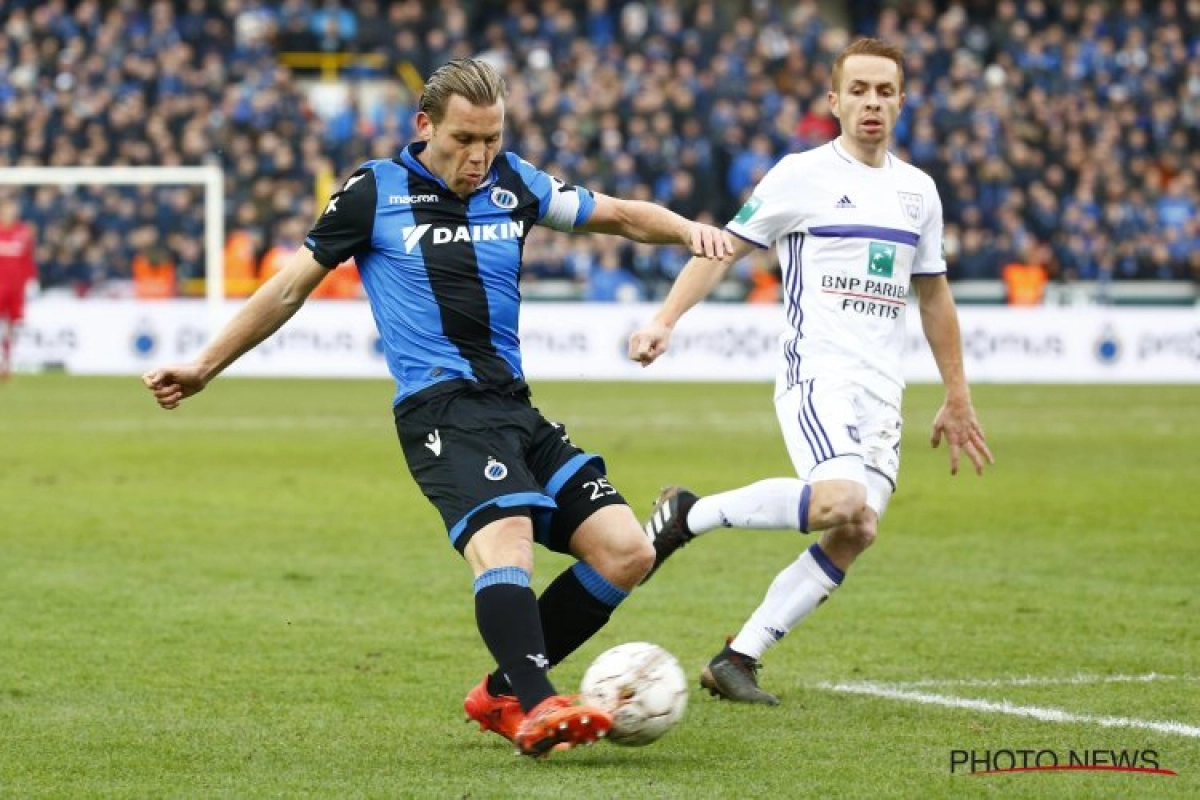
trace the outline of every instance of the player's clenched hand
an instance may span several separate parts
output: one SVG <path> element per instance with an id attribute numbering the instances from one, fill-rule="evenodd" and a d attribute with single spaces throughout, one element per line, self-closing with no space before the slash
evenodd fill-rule
<path id="1" fill-rule="evenodd" d="M 670 336 L 670 329 L 661 322 L 653 321 L 632 334 L 629 341 L 629 358 L 645 366 L 649 365 L 668 348 Z"/>
<path id="2" fill-rule="evenodd" d="M 944 435 L 949 446 L 949 452 L 952 475 L 957 475 L 961 454 L 964 451 L 973 464 L 977 474 L 982 475 L 985 464 L 994 464 L 994 458 L 987 445 L 983 431 L 969 402 L 963 403 L 945 402 L 935 417 L 931 437 L 931 445 L 937 449 Z"/>
<path id="3" fill-rule="evenodd" d="M 194 395 L 205 387 L 206 382 L 200 368 L 192 365 L 177 365 L 148 371 L 142 377 L 144 385 L 151 391 L 159 405 L 165 409 L 175 409 L 184 398 Z"/>
<path id="4" fill-rule="evenodd" d="M 729 235 L 723 230 L 707 224 L 695 223 L 690 226 L 688 245 L 693 256 L 720 259 L 732 254 L 734 250 L 733 242 Z"/>

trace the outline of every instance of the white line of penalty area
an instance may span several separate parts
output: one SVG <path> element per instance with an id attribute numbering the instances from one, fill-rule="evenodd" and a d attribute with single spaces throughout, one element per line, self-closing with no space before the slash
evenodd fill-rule
<path id="1" fill-rule="evenodd" d="M 971 688 L 994 688 L 1028 686 L 1085 685 L 1119 683 L 1146 683 L 1178 681 L 1183 682 L 1200 682 L 1200 675 L 1173 675 L 1154 672 L 1134 675 L 1120 674 L 1100 675 L 1080 673 L 1075 675 L 1058 677 L 1040 676 L 1020 676 L 993 678 L 967 679 L 927 679 L 911 681 L 883 682 L 869 682 L 874 685 L 897 689 L 966 687 Z"/>
<path id="2" fill-rule="evenodd" d="M 963 698 L 914 690 L 902 689 L 880 684 L 858 682 L 854 683 L 817 683 L 815 688 L 841 693 L 864 695 L 899 701 L 1024 717 L 1048 722 L 1142 729 L 1200 739 L 1200 727 L 1173 721 L 1143 720 L 1132 718 L 1078 714 L 1047 707 L 1018 705 L 1005 701 L 998 702 L 978 699 Z"/>

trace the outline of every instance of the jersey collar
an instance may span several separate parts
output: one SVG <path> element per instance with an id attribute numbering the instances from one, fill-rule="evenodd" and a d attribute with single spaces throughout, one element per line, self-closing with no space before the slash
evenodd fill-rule
<path id="1" fill-rule="evenodd" d="M 436 183 L 447 191 L 452 192 L 444 181 L 429 171 L 424 164 L 419 161 L 417 155 L 427 147 L 427 142 L 419 141 L 411 143 L 401 151 L 400 160 L 410 170 Z M 494 165 L 489 171 L 486 177 L 472 194 L 476 193 L 490 187 L 498 179 Z"/>
<path id="2" fill-rule="evenodd" d="M 842 146 L 838 143 L 838 139 L 836 138 L 831 141 L 832 150 L 842 159 L 847 162 L 868 170 L 887 169 L 893 168 L 893 157 L 889 149 L 885 153 L 885 164 L 881 167 L 876 168 L 863 163 L 846 152 Z"/>

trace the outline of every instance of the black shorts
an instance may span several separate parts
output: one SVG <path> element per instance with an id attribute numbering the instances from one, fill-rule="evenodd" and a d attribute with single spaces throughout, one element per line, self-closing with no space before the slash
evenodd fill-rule
<path id="1" fill-rule="evenodd" d="M 556 552 L 568 553 L 569 539 L 580 524 L 599 508 L 626 502 L 607 481 L 603 459 L 573 445 L 563 425 L 547 421 L 531 404 L 527 390 L 503 393 L 486 389 L 465 381 L 453 381 L 411 397 L 395 407 L 396 428 L 409 470 L 422 491 L 443 517 L 451 542 L 461 554 L 472 535 L 489 522 L 512 516 L 532 516 L 536 541 Z"/>

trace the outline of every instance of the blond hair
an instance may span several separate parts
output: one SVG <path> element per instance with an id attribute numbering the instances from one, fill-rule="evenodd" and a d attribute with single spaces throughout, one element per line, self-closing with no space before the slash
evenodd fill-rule
<path id="1" fill-rule="evenodd" d="M 904 60 L 902 51 L 897 47 L 883 40 L 872 38 L 863 38 L 855 41 L 846 47 L 837 57 L 832 67 L 831 82 L 832 89 L 835 93 L 840 91 L 841 76 L 844 63 L 849 57 L 856 55 L 865 55 L 882 57 L 893 61 L 897 66 L 899 74 L 899 91 L 903 92 L 905 83 Z"/>
<path id="2" fill-rule="evenodd" d="M 419 100 L 418 109 L 429 116 L 433 122 L 438 123 L 443 119 L 450 99 L 453 95 L 461 96 L 473 105 L 486 107 L 493 105 L 507 96 L 508 86 L 495 68 L 487 62 L 479 59 L 464 58 L 450 61 L 437 69 L 428 79 Z"/>

